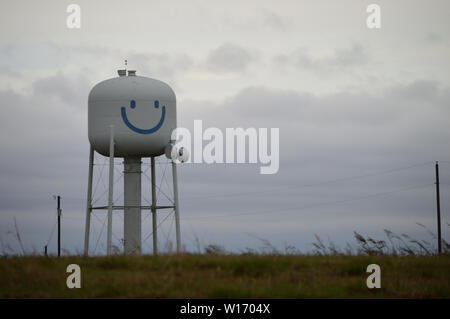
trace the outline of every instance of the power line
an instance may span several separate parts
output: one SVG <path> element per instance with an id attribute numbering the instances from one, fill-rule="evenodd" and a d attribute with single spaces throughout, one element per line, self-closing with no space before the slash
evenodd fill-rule
<path id="1" fill-rule="evenodd" d="M 50 235 L 48 240 L 45 246 L 49 246 L 47 245 L 49 244 L 51 240 L 55 229 L 57 224 L 57 221 L 55 221 L 53 227 L 52 227 Z"/>
<path id="2" fill-rule="evenodd" d="M 387 174 L 409 169 L 416 167 L 423 166 L 427 164 L 435 163 L 431 161 L 426 161 L 428 162 L 424 162 L 408 166 L 371 173 L 359 175 L 354 176 L 345 178 L 341 178 L 320 182 L 307 184 L 296 186 L 280 186 L 273 189 L 267 190 L 256 191 L 235 193 L 221 194 L 210 195 L 206 194 L 197 194 L 196 196 L 192 196 L 191 198 L 200 197 L 207 197 L 211 198 L 218 197 L 230 197 L 247 195 L 271 193 L 288 189 L 290 190 L 295 189 L 299 189 L 303 188 L 319 186 L 329 184 L 340 182 L 349 181 L 359 179 L 366 177 L 370 177 L 374 176 Z"/>
<path id="3" fill-rule="evenodd" d="M 264 211 L 258 211 L 243 213 L 227 215 L 220 215 L 210 216 L 212 215 L 204 216 L 185 217 L 182 219 L 198 219 L 205 218 L 207 219 L 213 217 L 213 218 L 220 217 L 233 217 L 238 216 L 259 214 L 272 213 L 276 210 L 276 213 L 289 211 L 299 209 L 299 210 L 313 208 L 321 206 L 331 205 L 335 204 L 339 204 L 371 198 L 375 197 L 388 195 L 394 193 L 402 192 L 432 186 L 435 184 L 423 184 L 421 185 L 398 189 L 392 191 L 386 192 L 382 192 L 363 196 L 354 198 L 347 199 L 328 202 L 314 204 L 310 205 L 302 206 L 295 206 L 289 207 L 282 209 L 272 209 Z"/>

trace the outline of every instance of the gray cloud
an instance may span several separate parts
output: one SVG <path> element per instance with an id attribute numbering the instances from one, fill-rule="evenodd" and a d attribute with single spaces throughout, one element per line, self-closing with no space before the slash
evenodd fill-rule
<path id="1" fill-rule="evenodd" d="M 68 98 L 74 98 L 73 93 L 82 94 L 86 89 L 85 84 L 94 84 L 96 79 L 103 79 L 105 75 L 116 76 L 115 70 L 124 67 L 124 60 L 128 59 L 128 69 L 136 68 L 139 74 L 164 79 L 165 81 L 176 82 L 177 76 L 184 73 L 194 65 L 193 58 L 186 54 L 170 54 L 166 52 L 141 50 L 128 50 L 108 47 L 100 45 L 96 46 L 90 45 L 58 45 L 52 42 L 46 42 L 37 44 L 14 44 L 0 45 L 0 67 L 8 73 L 1 73 L 0 77 L 23 76 L 18 80 L 30 85 L 30 81 L 36 81 L 33 85 L 38 92 L 43 92 L 49 89 L 59 90 L 59 95 Z M 61 74 L 67 75 L 67 84 L 59 81 Z M 33 52 L 31 57 L 28 52 Z M 47 79 L 42 79 L 45 74 Z"/>
<path id="2" fill-rule="evenodd" d="M 335 130 L 340 128 L 349 133 L 353 131 L 355 135 L 351 139 L 365 138 L 364 131 L 368 136 L 379 130 L 380 134 L 376 137 L 381 140 L 384 134 L 389 134 L 388 130 L 398 128 L 401 124 L 407 132 L 413 133 L 422 128 L 430 134 L 439 128 L 447 137 L 445 120 L 450 114 L 450 109 L 445 105 L 449 95 L 449 90 L 432 81 L 420 80 L 403 85 L 399 85 L 388 88 L 378 94 L 372 94 L 365 92 L 340 92 L 321 96 L 301 91 L 273 89 L 265 87 L 250 87 L 243 89 L 220 104 L 208 102 L 183 101 L 189 111 L 181 116 L 186 124 L 195 118 L 195 113 L 200 114 L 213 125 L 230 126 L 244 125 L 289 127 L 292 131 L 316 128 L 320 131 L 314 136 L 336 136 Z M 423 108 L 426 104 L 427 113 Z M 393 137 L 387 137 L 390 141 Z M 400 131 L 398 137 L 402 135 Z M 423 136 L 421 132 L 419 137 Z"/>
<path id="3" fill-rule="evenodd" d="M 284 30 L 288 28 L 291 24 L 291 21 L 290 21 L 286 18 L 274 12 L 265 11 L 263 14 L 263 24 L 264 26 L 268 26 L 276 30 Z"/>
<path id="4" fill-rule="evenodd" d="M 443 37 L 439 34 L 435 32 L 429 32 L 425 34 L 424 39 L 428 44 L 439 44 L 443 42 L 444 41 Z"/>
<path id="5" fill-rule="evenodd" d="M 166 79 L 173 79 L 175 75 L 190 69 L 193 65 L 193 59 L 187 55 L 171 55 L 167 53 L 143 53 L 131 53 L 126 55 L 129 61 L 131 61 L 134 65 L 139 66 L 139 74 L 157 78 L 163 77 Z"/>
<path id="6" fill-rule="evenodd" d="M 33 88 L 35 95 L 45 97 L 43 98 L 57 99 L 71 106 L 79 108 L 85 108 L 86 101 L 86 97 L 85 93 L 90 89 L 91 83 L 87 78 L 87 74 L 80 73 L 74 77 L 67 77 L 58 72 L 57 74 L 34 81 Z"/>
<path id="7" fill-rule="evenodd" d="M 331 55 L 323 57 L 313 57 L 306 49 L 301 48 L 289 54 L 281 54 L 274 57 L 274 62 L 278 65 L 285 67 L 296 66 L 294 67 L 321 72 L 328 72 L 341 71 L 349 68 L 366 64 L 369 60 L 369 56 L 366 49 L 360 44 L 355 44 L 350 47 L 342 49 L 336 49 Z"/>
<path id="8" fill-rule="evenodd" d="M 211 51 L 207 58 L 206 64 L 209 69 L 216 72 L 241 72 L 245 70 L 251 62 L 252 62 L 253 58 L 249 51 L 239 46 L 230 43 L 226 43 Z"/>
<path id="9" fill-rule="evenodd" d="M 433 209 L 434 201 L 432 186 L 432 159 L 450 159 L 450 137 L 447 127 L 449 90 L 431 81 L 418 81 L 402 86 L 392 87 L 378 96 L 363 93 L 342 93 L 319 96 L 310 93 L 261 87 L 244 88 L 221 103 L 212 103 L 191 100 L 181 101 L 180 113 L 181 125 L 189 126 L 193 119 L 203 119 L 204 126 L 233 127 L 280 127 L 281 157 L 279 174 L 271 176 L 259 175 L 258 165 L 241 165 L 225 164 L 209 165 L 187 164 L 179 169 L 183 235 L 188 246 L 195 245 L 188 240 L 195 233 L 205 241 L 223 244 L 231 249 L 244 248 L 250 241 L 246 233 L 252 233 L 281 245 L 284 239 L 306 250 L 314 232 L 328 235 L 339 243 L 351 239 L 352 230 L 370 230 L 378 237 L 385 226 L 410 233 L 416 221 L 429 225 L 433 220 L 428 217 Z M 35 83 L 36 90 L 24 95 L 0 91 L 0 99 L 5 107 L 0 108 L 2 156 L 0 160 L 0 208 L 3 212 L 0 222 L 3 230 L 11 227 L 12 218 L 16 216 L 23 231 L 25 242 L 42 244 L 50 230 L 54 207 L 51 195 L 57 193 L 63 194 L 65 232 L 67 237 L 66 247 L 73 251 L 81 248 L 87 167 L 86 109 L 77 107 L 78 102 L 58 96 L 59 89 L 52 90 L 55 78 L 44 78 L 41 83 Z M 428 161 L 430 166 L 424 165 L 392 174 L 381 174 L 345 182 L 319 184 L 324 181 L 351 177 L 419 163 Z M 412 186 L 422 185 L 429 182 L 430 188 L 394 193 L 389 196 L 339 204 L 326 204 Z M 57 80 L 69 83 L 73 81 L 60 73 Z M 115 224 L 115 233 L 121 238 L 120 222 Z M 449 198 L 444 197 L 442 207 L 450 206 Z M 443 170 L 443 180 L 450 177 L 450 171 Z M 94 219 L 97 235 L 102 226 Z M 427 101 L 427 113 L 420 106 Z M 407 216 L 411 223 L 399 222 Z M 419 101 L 413 92 L 421 92 Z M 97 163 L 102 163 L 102 157 L 97 157 Z M 96 166 L 97 174 L 102 166 Z M 68 89 L 67 95 L 75 94 Z"/>
<path id="10" fill-rule="evenodd" d="M 446 181 L 450 180 L 449 110 L 448 49 L 448 1 L 439 1 L 431 6 L 420 0 L 386 3 L 390 15 L 408 19 L 391 19 L 380 31 L 369 32 L 364 24 L 364 11 L 342 5 L 326 11 L 322 2 L 267 2 L 262 10 L 258 2 L 241 2 L 237 12 L 235 3 L 223 2 L 220 6 L 182 1 L 155 5 L 148 1 L 138 1 L 131 7 L 124 4 L 111 5 L 108 1 L 84 2 L 82 30 L 68 30 L 65 25 L 65 5 L 43 0 L 35 4 L 19 0 L 9 4 L 1 11 L 0 74 L 0 236 L 13 227 L 13 217 L 17 220 L 27 248 L 34 245 L 41 251 L 55 222 L 55 203 L 50 195 L 57 193 L 63 196 L 63 247 L 75 252 L 82 247 L 84 222 L 88 152 L 86 99 L 90 88 L 97 82 L 114 76 L 125 60 L 142 75 L 154 77 L 170 83 L 177 94 L 179 124 L 190 128 L 194 119 L 204 119 L 204 127 L 280 127 L 280 173 L 269 176 L 259 176 L 259 165 L 180 165 L 179 174 L 183 243 L 195 250 L 195 234 L 204 243 L 217 243 L 236 250 L 259 245 L 248 233 L 267 239 L 279 247 L 286 241 L 302 249 L 309 249 L 314 233 L 331 237 L 338 245 L 352 240 L 352 231 L 357 230 L 376 238 L 383 237 L 383 227 L 418 238 L 431 239 L 416 230 L 415 222 L 420 222 L 435 230 L 435 209 L 433 160 L 441 160 L 443 224 L 449 221 L 450 198 Z M 100 239 L 97 252 L 104 252 L 104 234 L 99 237 L 105 216 L 101 211 L 93 217 L 93 238 Z M 98 155 L 96 162 L 97 199 L 101 196 L 107 176 L 99 177 L 104 159 Z M 120 242 L 122 223 L 121 212 L 114 214 L 114 243 Z M 144 222 L 144 236 L 152 232 L 148 217 Z M 170 223 L 163 223 L 163 232 L 169 233 Z M 144 195 L 149 198 L 149 186 L 146 180 Z M 110 7 L 106 15 L 97 14 L 105 7 Z M 152 244 L 146 241 L 144 251 L 149 252 Z M 120 181 L 115 194 L 120 202 Z M 387 195 L 368 197 L 381 192 L 393 192 Z M 397 191 L 412 186 L 420 188 Z M 350 38 L 356 44 L 347 45 Z"/>

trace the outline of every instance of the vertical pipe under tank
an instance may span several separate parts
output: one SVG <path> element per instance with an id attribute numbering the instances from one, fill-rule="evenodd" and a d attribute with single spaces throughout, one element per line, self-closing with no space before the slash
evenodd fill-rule
<path id="1" fill-rule="evenodd" d="M 126 157 L 124 160 L 124 233 L 124 254 L 141 254 L 141 158 L 137 157 Z"/>

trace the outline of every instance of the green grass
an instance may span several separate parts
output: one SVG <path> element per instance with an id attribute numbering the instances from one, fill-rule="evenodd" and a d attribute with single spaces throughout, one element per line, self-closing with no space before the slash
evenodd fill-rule
<path id="1" fill-rule="evenodd" d="M 186 254 L 179 255 L 128 257 L 123 256 L 86 258 L 80 257 L 47 258 L 43 257 L 17 257 L 0 259 L 0 298 L 115 298 L 119 297 L 150 298 L 450 298 L 450 256 L 420 256 L 320 256 L 266 255 L 202 255 Z M 80 265 L 82 285 L 81 289 L 67 289 L 66 284 L 66 266 L 72 263 Z M 366 284 L 366 266 L 374 262 L 381 267 L 381 289 L 367 289 Z"/>

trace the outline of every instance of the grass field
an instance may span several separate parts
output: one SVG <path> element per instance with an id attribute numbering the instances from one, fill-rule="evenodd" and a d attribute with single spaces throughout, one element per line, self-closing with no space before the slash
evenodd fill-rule
<path id="1" fill-rule="evenodd" d="M 79 257 L 17 257 L 0 259 L 0 298 L 116 298 L 120 297 L 149 298 L 450 298 L 450 256 L 437 257 L 433 256 L 410 257 L 390 256 L 305 256 L 283 255 L 206 255 L 187 254 L 179 255 L 128 257 L 124 256 L 87 258 Z M 81 267 L 81 289 L 69 289 L 66 285 L 66 267 L 73 262 Z M 381 289 L 368 289 L 366 285 L 367 274 L 366 269 L 372 262 L 381 266 Z"/>

